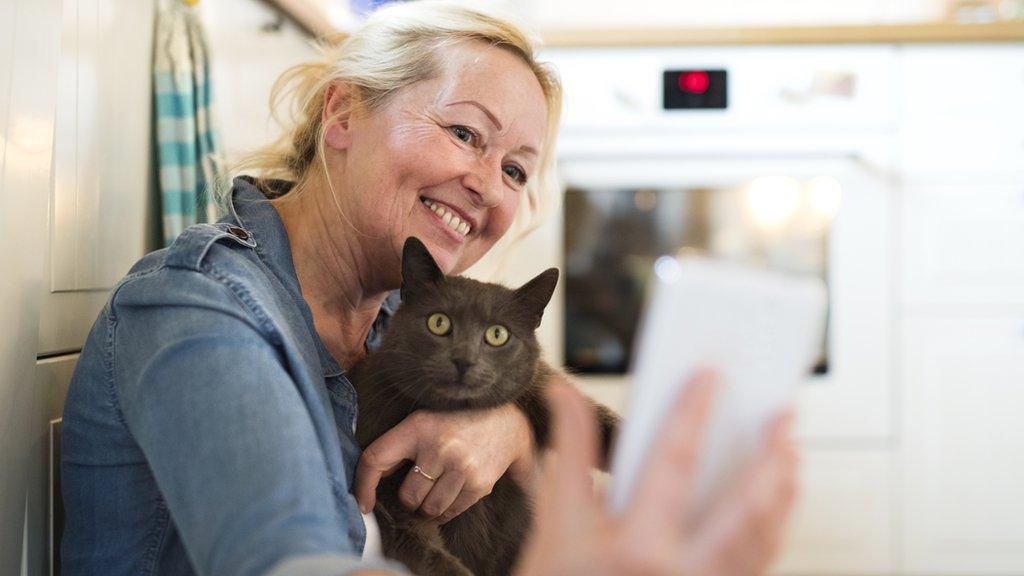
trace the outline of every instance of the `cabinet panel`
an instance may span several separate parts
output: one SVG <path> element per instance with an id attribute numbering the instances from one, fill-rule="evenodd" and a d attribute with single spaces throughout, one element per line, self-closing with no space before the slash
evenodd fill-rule
<path id="1" fill-rule="evenodd" d="M 54 167 L 49 220 L 50 248 L 46 255 L 47 289 L 40 329 L 40 352 L 66 351 L 79 348 L 109 289 L 147 251 L 146 238 L 154 222 L 149 218 L 152 198 L 151 117 L 152 90 L 151 51 L 137 48 L 152 45 L 154 3 L 125 0 L 104 3 L 94 0 L 63 0 L 62 40 L 57 89 L 59 102 L 55 130 Z"/>
<path id="2" fill-rule="evenodd" d="M 59 495 L 55 483 L 59 469 L 59 452 L 54 450 L 52 433 L 62 414 L 64 402 L 78 356 L 74 354 L 41 360 L 36 363 L 34 386 L 36 396 L 41 400 L 33 417 L 33 433 L 29 456 L 26 461 L 29 467 L 27 480 L 28 492 L 29 524 L 27 528 L 29 559 L 29 565 L 39 567 L 30 570 L 28 574 L 60 574 L 59 567 L 52 565 L 58 539 L 54 524 Z"/>
<path id="3" fill-rule="evenodd" d="M 996 46 L 992 45 L 960 46 L 906 46 L 903 60 L 902 153 L 906 176 L 926 178 L 967 171 L 982 175 L 994 172 L 1024 172 L 1024 108 L 1020 104 L 1024 99 L 1024 48 L 1019 45 Z"/>
<path id="4" fill-rule="evenodd" d="M 791 523 L 787 542 L 779 561 L 771 572 L 780 575 L 806 575 L 810 576 L 891 574 L 894 569 L 892 535 L 892 458 L 887 451 L 829 450 L 806 448 L 801 453 L 801 492 Z"/>
<path id="5" fill-rule="evenodd" d="M 59 40 L 60 0 L 16 0 L 0 3 L 0 108 L 4 115 L 0 122 L 0 244 L 0 324 L 3 330 L 0 339 L 0 574 L 40 573 L 38 541 L 28 537 L 45 522 L 45 514 L 32 504 L 39 488 L 33 454 L 45 426 L 40 424 L 44 398 L 33 384 L 41 284 L 43 275 L 41 259 L 46 247 L 45 226 L 46 200 L 50 182 Z"/>
<path id="6" fill-rule="evenodd" d="M 912 303 L 1024 303 L 1024 182 L 1017 186 L 910 187 L 905 196 L 904 256 L 906 276 L 903 299 Z"/>
<path id="7" fill-rule="evenodd" d="M 906 451 L 903 474 L 903 509 L 906 570 L 913 574 L 1018 575 L 1024 573 L 1024 499 L 1020 495 L 1024 480 L 1024 428 L 1020 425 L 1024 406 L 1024 314 L 1010 317 L 978 318 L 937 318 L 908 320 L 906 332 L 905 395 L 906 416 L 905 427 Z"/>

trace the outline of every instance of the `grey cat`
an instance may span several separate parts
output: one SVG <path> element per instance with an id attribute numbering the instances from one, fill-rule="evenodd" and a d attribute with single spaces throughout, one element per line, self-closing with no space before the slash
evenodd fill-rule
<path id="1" fill-rule="evenodd" d="M 350 376 L 358 394 L 357 440 L 363 448 L 417 409 L 441 411 L 490 408 L 514 401 L 525 413 L 531 425 L 538 451 L 548 446 L 548 414 L 542 391 L 556 371 L 541 361 L 535 333 L 558 280 L 558 269 L 548 269 L 518 289 L 457 277 L 445 277 L 421 242 L 411 237 L 403 247 L 401 305 L 395 313 L 381 347 L 352 369 Z M 507 475 L 499 479 L 490 494 L 445 525 L 409 511 L 399 502 L 398 489 L 413 464 L 408 464 L 380 482 L 375 514 L 380 526 L 385 556 L 403 562 L 413 573 L 421 576 L 462 575 L 493 576 L 509 574 L 532 522 L 531 502 L 525 492 Z M 597 411 L 605 460 L 618 419 L 612 412 L 599 406 Z"/>

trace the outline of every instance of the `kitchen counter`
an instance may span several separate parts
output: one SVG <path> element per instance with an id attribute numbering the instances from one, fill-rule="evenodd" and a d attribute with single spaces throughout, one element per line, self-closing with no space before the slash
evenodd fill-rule
<path id="1" fill-rule="evenodd" d="M 986 24 L 967 24 L 943 23 L 781 27 L 679 28 L 553 29 L 543 30 L 541 35 L 545 46 L 554 47 L 677 45 L 785 45 L 808 44 L 897 44 L 920 43 L 989 43 L 1024 42 L 1024 21 Z"/>

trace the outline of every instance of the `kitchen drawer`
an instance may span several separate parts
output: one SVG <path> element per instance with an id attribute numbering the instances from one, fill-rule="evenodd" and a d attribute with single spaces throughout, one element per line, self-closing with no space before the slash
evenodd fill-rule
<path id="1" fill-rule="evenodd" d="M 903 295 L 905 301 L 912 304 L 1024 304 L 1024 183 L 1014 186 L 911 186 L 906 189 L 903 210 L 903 268 L 905 275 Z"/>
<path id="2" fill-rule="evenodd" d="M 901 62 L 903 85 L 902 95 L 901 151 L 904 173 L 911 178 L 926 178 L 965 172 L 988 174 L 995 172 L 1024 173 L 1024 81 L 1024 48 L 1019 45 L 977 45 L 973 46 L 906 46 Z"/>
<path id="3" fill-rule="evenodd" d="M 905 572 L 913 574 L 986 576 L 1024 574 L 1024 503 L 1021 492 L 1024 481 L 1024 428 L 1020 425 L 1024 408 L 1024 313 L 999 317 L 917 318 L 908 320 L 904 328 L 904 463 L 901 492 Z"/>

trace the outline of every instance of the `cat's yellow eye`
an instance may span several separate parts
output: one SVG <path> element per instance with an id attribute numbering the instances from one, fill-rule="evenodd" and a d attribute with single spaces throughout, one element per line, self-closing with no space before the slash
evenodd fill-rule
<path id="1" fill-rule="evenodd" d="M 508 329 L 500 325 L 493 325 L 488 327 L 485 333 L 485 339 L 488 344 L 492 346 L 497 347 L 504 345 L 509 339 Z"/>
<path id="2" fill-rule="evenodd" d="M 451 322 L 448 316 L 442 313 L 435 313 L 428 316 L 427 325 L 430 332 L 436 335 L 441 336 L 448 334 L 451 329 Z"/>

